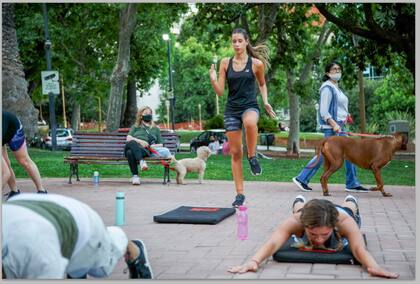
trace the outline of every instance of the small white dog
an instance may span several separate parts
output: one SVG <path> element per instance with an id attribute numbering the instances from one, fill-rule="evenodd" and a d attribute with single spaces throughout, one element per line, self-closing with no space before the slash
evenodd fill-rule
<path id="1" fill-rule="evenodd" d="M 176 172 L 176 176 L 177 184 L 185 184 L 184 179 L 186 173 L 191 172 L 198 172 L 198 179 L 200 184 L 202 183 L 206 167 L 206 162 L 211 154 L 211 150 L 206 146 L 202 146 L 197 149 L 197 158 L 187 158 L 177 161 L 173 155 L 172 160 L 173 164 L 174 162 L 174 167 Z"/>

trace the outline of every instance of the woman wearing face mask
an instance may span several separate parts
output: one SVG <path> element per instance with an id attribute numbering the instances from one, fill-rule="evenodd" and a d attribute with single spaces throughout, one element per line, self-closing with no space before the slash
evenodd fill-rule
<path id="1" fill-rule="evenodd" d="M 127 157 L 130 169 L 133 176 L 131 179 L 133 185 L 140 185 L 140 178 L 138 174 L 138 165 L 140 162 L 141 170 L 143 171 L 148 169 L 147 163 L 144 159 L 145 157 L 154 156 L 167 158 L 172 156 L 168 148 L 163 147 L 163 142 L 159 128 L 153 123 L 152 109 L 148 106 L 142 106 L 137 112 L 135 124 L 131 127 L 127 137 L 127 142 L 125 148 L 125 156 Z"/>
<path id="2" fill-rule="evenodd" d="M 348 111 L 348 98 L 339 87 L 338 83 L 341 78 L 342 72 L 342 67 L 338 62 L 334 61 L 326 66 L 323 78 L 323 83 L 320 88 L 319 119 L 321 130 L 324 134 L 324 137 L 335 136 L 333 135 L 344 136 L 348 136 L 344 132 L 346 123 L 352 123 L 350 115 Z M 309 192 L 313 190 L 308 185 L 309 181 L 316 173 L 323 162 L 322 154 L 317 164 L 315 164 L 317 157 L 315 156 L 298 175 L 291 180 L 303 191 Z M 359 180 L 357 179 L 355 166 L 346 160 L 345 162 L 346 178 L 346 191 L 351 192 L 368 192 L 368 189 L 361 186 Z"/>

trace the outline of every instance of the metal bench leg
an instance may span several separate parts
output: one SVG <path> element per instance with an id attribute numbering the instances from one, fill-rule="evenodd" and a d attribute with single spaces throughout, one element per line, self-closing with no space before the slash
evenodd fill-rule
<path id="1" fill-rule="evenodd" d="M 74 172 L 73 167 L 74 167 L 73 164 L 68 165 L 70 166 L 69 170 L 70 168 L 69 182 L 67 183 L 72 184 L 72 179 L 71 181 Z"/>

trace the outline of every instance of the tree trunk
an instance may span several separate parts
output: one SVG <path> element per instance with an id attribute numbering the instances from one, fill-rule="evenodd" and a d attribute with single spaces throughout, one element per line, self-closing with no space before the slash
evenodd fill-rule
<path id="1" fill-rule="evenodd" d="M 137 111 L 137 102 L 136 89 L 136 85 L 135 80 L 129 78 L 127 85 L 127 97 L 126 106 L 124 114 L 124 118 L 122 124 L 123 127 L 129 127 L 133 124 L 134 124 Z"/>
<path id="2" fill-rule="evenodd" d="M 26 137 L 29 138 L 33 136 L 37 131 L 38 110 L 34 106 L 32 101 L 27 92 L 28 84 L 25 79 L 25 75 L 23 70 L 23 66 L 19 56 L 19 52 L 16 32 L 14 20 L 14 4 L 8 3 L 3 3 L 2 6 L 2 109 L 15 113 L 19 118 L 23 125 Z"/>
<path id="3" fill-rule="evenodd" d="M 130 40 L 136 24 L 136 19 L 137 3 L 129 3 L 121 9 L 120 18 L 119 45 L 118 52 L 118 57 L 116 65 L 114 68 L 110 79 L 111 83 L 111 88 L 106 123 L 108 131 L 114 131 L 119 128 L 121 119 L 121 112 L 123 93 L 124 84 L 129 72 L 130 44 Z"/>
<path id="4" fill-rule="evenodd" d="M 72 129 L 75 131 L 79 130 L 80 120 L 80 103 L 76 101 L 73 103 L 72 110 L 72 114 L 71 121 Z"/>
<path id="5" fill-rule="evenodd" d="M 286 68 L 287 84 L 287 91 L 289 102 L 290 116 L 288 144 L 287 145 L 287 154 L 299 154 L 300 150 L 299 140 L 300 126 L 299 118 L 300 116 L 299 101 L 299 97 L 294 93 L 293 88 L 294 81 L 292 71 Z"/>

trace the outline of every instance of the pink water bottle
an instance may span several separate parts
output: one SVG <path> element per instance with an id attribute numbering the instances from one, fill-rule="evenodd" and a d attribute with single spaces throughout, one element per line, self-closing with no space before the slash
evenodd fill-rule
<path id="1" fill-rule="evenodd" d="M 242 205 L 240 207 L 239 205 L 239 210 L 237 214 L 237 235 L 238 239 L 242 240 L 246 240 L 248 237 L 248 222 L 247 207 Z"/>

